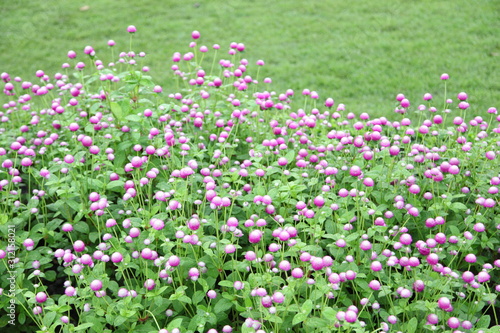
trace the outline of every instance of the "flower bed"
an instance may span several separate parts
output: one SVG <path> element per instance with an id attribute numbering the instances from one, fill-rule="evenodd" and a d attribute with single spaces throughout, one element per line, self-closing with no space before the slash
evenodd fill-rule
<path id="1" fill-rule="evenodd" d="M 150 77 L 145 53 L 131 51 L 135 27 L 130 26 L 130 51 L 120 53 L 116 63 L 105 64 L 91 45 L 80 54 L 70 51 L 63 72 L 51 76 L 39 70 L 33 83 L 3 73 L 4 89 L 0 147 L 0 256 L 2 327 L 45 332 L 375 332 L 471 331 L 498 332 L 499 308 L 495 302 L 500 289 L 499 266 L 499 147 L 500 119 L 495 108 L 474 111 L 465 92 L 446 96 L 447 74 L 441 75 L 445 93 L 437 99 L 427 92 L 417 108 L 402 94 L 397 95 L 393 120 L 349 112 L 349 107 L 309 90 L 273 92 L 271 79 L 259 77 L 263 60 L 247 60 L 244 43 L 231 43 L 229 52 L 199 44 L 200 33 L 194 31 L 187 51 L 173 53 L 171 69 L 180 89 L 168 94 Z M 117 46 L 109 40 L 112 57 Z"/>

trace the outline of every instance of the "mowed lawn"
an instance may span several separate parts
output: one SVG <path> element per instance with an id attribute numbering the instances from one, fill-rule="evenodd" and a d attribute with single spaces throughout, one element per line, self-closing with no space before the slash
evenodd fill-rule
<path id="1" fill-rule="evenodd" d="M 78 60 L 84 61 L 83 48 L 89 44 L 96 49 L 98 57 L 107 62 L 112 61 L 107 42 L 110 38 L 116 41 L 115 56 L 121 51 L 129 51 L 129 36 L 126 31 L 127 25 L 135 25 L 138 30 L 133 39 L 133 51 L 145 51 L 147 55 L 140 63 L 150 67 L 152 77 L 170 93 L 176 90 L 171 69 L 171 55 L 177 51 L 184 53 L 190 51 L 188 46 L 193 29 L 202 32 L 197 44 L 209 46 L 206 65 L 210 69 L 211 46 L 216 43 L 222 45 L 217 57 L 230 58 L 226 53 L 230 42 L 245 43 L 247 59 L 252 63 L 261 58 L 266 63 L 260 74 L 274 79 L 270 88 L 280 93 L 289 88 L 300 92 L 305 88 L 317 91 L 322 100 L 332 96 L 337 103 L 345 103 L 347 111 L 389 116 L 393 113 L 396 93 L 403 93 L 415 107 L 423 102 L 422 95 L 427 92 L 435 96 L 433 104 L 440 109 L 443 105 L 444 92 L 440 74 L 449 73 L 448 97 L 455 98 L 459 91 L 468 92 L 471 108 L 467 111 L 482 115 L 491 106 L 497 107 L 500 94 L 500 2 L 488 0 L 446 0 L 438 1 L 378 0 L 330 1 L 320 0 L 298 1 L 241 0 L 225 1 L 161 1 L 153 0 L 131 1 L 101 0 L 73 1 L 45 0 L 0 1 L 0 71 L 27 80 L 35 80 L 34 72 L 40 69 L 51 75 L 61 70 L 61 64 L 67 61 L 66 52 L 74 49 L 79 55 Z"/>

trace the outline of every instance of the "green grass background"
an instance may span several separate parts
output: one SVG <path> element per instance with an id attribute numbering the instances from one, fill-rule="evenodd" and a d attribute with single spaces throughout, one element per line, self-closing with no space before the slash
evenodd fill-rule
<path id="1" fill-rule="evenodd" d="M 40 68 L 51 74 L 60 71 L 61 64 L 67 61 L 66 52 L 74 49 L 81 56 L 86 45 L 92 45 L 101 59 L 109 61 L 108 39 L 117 41 L 116 51 L 128 51 L 127 25 L 135 25 L 138 31 L 134 38 L 133 50 L 147 52 L 146 64 L 151 68 L 152 76 L 170 92 L 174 92 L 170 58 L 174 51 L 187 52 L 191 31 L 198 30 L 203 34 L 197 46 L 220 44 L 223 58 L 230 42 L 243 42 L 246 46 L 245 57 L 253 64 L 258 58 L 267 62 L 261 73 L 272 78 L 274 88 L 278 93 L 290 88 L 299 91 L 305 88 L 318 91 L 321 99 L 332 97 L 339 103 L 345 103 L 349 112 L 368 112 L 377 115 L 389 115 L 393 112 L 396 93 L 404 93 L 415 107 L 422 102 L 422 94 L 429 92 L 439 99 L 435 106 L 442 107 L 443 85 L 439 78 L 444 71 L 452 77 L 448 83 L 449 97 L 455 98 L 458 92 L 465 91 L 470 95 L 471 112 L 484 115 L 489 106 L 498 106 L 500 91 L 500 0 L 316 0 L 298 1 L 246 0 L 170 1 L 148 0 L 137 1 L 97 0 L 78 1 L 42 0 L 0 0 L 0 71 L 34 81 L 34 72 Z"/>

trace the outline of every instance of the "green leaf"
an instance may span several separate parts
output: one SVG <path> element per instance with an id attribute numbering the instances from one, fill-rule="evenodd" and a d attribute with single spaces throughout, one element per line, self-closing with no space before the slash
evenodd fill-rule
<path id="1" fill-rule="evenodd" d="M 226 280 L 221 281 L 219 282 L 219 286 L 224 287 L 233 287 L 233 282 Z"/>
<path id="2" fill-rule="evenodd" d="M 331 307 L 327 307 L 322 310 L 322 316 L 327 319 L 331 321 L 335 321 L 336 320 L 336 316 L 337 312 L 332 308 Z"/>
<path id="3" fill-rule="evenodd" d="M 329 323 L 328 320 L 316 317 L 311 317 L 305 322 L 307 327 L 315 328 L 319 328 L 328 326 Z"/>
<path id="4" fill-rule="evenodd" d="M 45 279 L 52 282 L 55 281 L 56 277 L 56 271 L 52 270 L 47 270 L 43 273 L 45 273 Z"/>
<path id="5" fill-rule="evenodd" d="M 175 328 L 180 328 L 183 320 L 185 318 L 176 318 L 168 324 L 167 329 L 169 331 L 170 331 Z"/>
<path id="6" fill-rule="evenodd" d="M 70 207 L 72 208 L 74 212 L 77 212 L 81 210 L 80 203 L 75 200 L 67 200 L 65 203 Z"/>
<path id="7" fill-rule="evenodd" d="M 458 228 L 454 225 L 449 224 L 451 225 L 447 226 L 449 227 L 450 233 L 450 234 L 455 235 L 461 234 L 460 233 L 460 232 Z"/>
<path id="8" fill-rule="evenodd" d="M 113 324 L 116 328 L 117 327 L 121 325 L 127 321 L 127 318 L 119 315 L 120 316 L 117 316 L 114 320 Z"/>
<path id="9" fill-rule="evenodd" d="M 286 155 L 285 158 L 289 161 L 294 161 L 295 159 L 295 150 L 291 149 L 290 149 Z"/>
<path id="10" fill-rule="evenodd" d="M 91 114 L 97 113 L 96 112 L 102 105 L 103 104 L 99 102 L 97 103 L 92 104 L 92 105 L 89 110 Z"/>
<path id="11" fill-rule="evenodd" d="M 292 321 L 292 326 L 302 322 L 308 317 L 308 314 L 298 312 L 294 317 Z"/>
<path id="12" fill-rule="evenodd" d="M 177 300 L 181 302 L 191 304 L 191 298 L 185 295 L 185 289 L 187 289 L 187 287 L 186 286 L 182 286 L 177 288 L 175 293 L 171 295 L 169 299 L 172 300 Z"/>
<path id="13" fill-rule="evenodd" d="M 283 319 L 277 316 L 271 316 L 267 319 L 270 323 L 271 322 L 278 324 L 282 324 L 283 323 Z"/>
<path id="14" fill-rule="evenodd" d="M 121 309 L 120 312 L 120 316 L 127 318 L 129 318 L 135 316 L 137 312 L 133 310 L 125 309 Z M 116 318 L 115 321 L 116 323 Z"/>
<path id="15" fill-rule="evenodd" d="M 131 115 L 129 115 L 125 117 L 126 120 L 134 122 L 139 122 L 141 121 L 141 117 L 137 115 L 133 114 Z"/>
<path id="16" fill-rule="evenodd" d="M 111 111 L 116 119 L 119 121 L 122 121 L 123 119 L 123 114 L 122 107 L 116 102 L 110 102 L 110 105 Z"/>
<path id="17" fill-rule="evenodd" d="M 313 307 L 313 303 L 311 299 L 309 299 L 305 301 L 301 307 L 301 312 L 304 313 L 308 315 L 311 311 Z"/>
<path id="18" fill-rule="evenodd" d="M 330 219 L 326 219 L 324 223 L 324 227 L 326 232 L 331 235 L 335 234 L 337 230 L 337 227 L 333 220 L 333 219 L 328 218 Z"/>
<path id="19" fill-rule="evenodd" d="M 24 312 L 20 312 L 18 318 L 17 317 L 19 324 L 23 325 L 25 323 L 26 319 L 26 314 Z"/>
<path id="20" fill-rule="evenodd" d="M 203 290 L 205 293 L 208 292 L 209 289 L 207 281 L 204 279 L 199 279 L 198 282 L 203 288 Z"/>
<path id="21" fill-rule="evenodd" d="M 179 301 L 184 303 L 191 304 L 192 302 L 191 298 L 187 297 L 189 296 L 183 295 L 178 298 Z"/>
<path id="22" fill-rule="evenodd" d="M 80 222 L 74 225 L 74 230 L 80 232 L 84 234 L 88 234 L 89 232 L 89 228 L 87 223 L 83 222 Z"/>
<path id="23" fill-rule="evenodd" d="M 119 180 L 114 180 L 116 181 L 111 181 L 106 185 L 106 189 L 112 191 L 116 192 L 120 192 L 123 190 L 124 182 L 125 181 Z"/>
<path id="24" fill-rule="evenodd" d="M 404 330 L 408 333 L 414 333 L 417 327 L 418 323 L 417 319 L 414 317 L 407 323 L 406 328 L 406 330 Z"/>
<path id="25" fill-rule="evenodd" d="M 114 323 L 114 321 L 116 317 L 115 315 L 110 313 L 106 313 L 105 318 L 106 318 L 106 322 L 110 325 L 113 325 Z"/>
<path id="26" fill-rule="evenodd" d="M 97 191 L 99 191 L 104 187 L 104 183 L 101 181 L 97 179 L 88 178 L 89 189 L 99 190 Z"/>
<path id="27" fill-rule="evenodd" d="M 206 318 L 205 316 L 201 314 L 198 314 L 193 317 L 192 317 L 188 326 L 188 330 L 190 330 L 194 331 L 198 329 L 199 329 L 199 332 L 203 332 L 203 329 L 206 323 Z"/>
<path id="28" fill-rule="evenodd" d="M 194 304 L 198 304 L 205 296 L 205 292 L 199 290 L 195 292 L 192 297 L 192 303 Z"/>
<path id="29" fill-rule="evenodd" d="M 317 184 L 318 182 L 318 178 L 310 178 L 309 183 L 308 181 L 308 186 L 311 187 Z"/>
<path id="30" fill-rule="evenodd" d="M 213 309 L 216 314 L 227 311 L 228 310 L 233 306 L 232 302 L 227 299 L 223 298 L 221 298 L 215 305 Z"/>
<path id="31" fill-rule="evenodd" d="M 94 323 L 86 323 L 79 325 L 73 329 L 76 331 L 86 330 L 86 329 L 91 327 L 94 326 Z"/>
<path id="32" fill-rule="evenodd" d="M 382 297 L 386 295 L 389 295 L 391 293 L 391 289 L 390 286 L 382 286 L 380 291 L 378 297 Z"/>
<path id="33" fill-rule="evenodd" d="M 482 328 L 484 329 L 489 327 L 491 318 L 490 317 L 489 315 L 483 315 L 478 321 L 475 326 L 476 329 L 480 329 Z"/>
<path id="34" fill-rule="evenodd" d="M 454 202 L 453 204 L 452 202 L 450 209 L 457 213 L 463 212 L 461 213 L 463 213 L 467 210 L 467 206 L 465 204 L 458 202 Z"/>
<path id="35" fill-rule="evenodd" d="M 43 320 L 43 324 L 48 327 L 50 327 L 52 324 L 57 314 L 57 313 L 53 311 L 44 315 Z"/>
<path id="36" fill-rule="evenodd" d="M 368 281 L 367 283 L 365 279 L 361 279 L 361 276 L 358 275 L 358 277 L 360 278 L 356 279 L 356 283 L 360 288 L 362 290 L 369 290 Z"/>
<path id="37" fill-rule="evenodd" d="M 96 232 L 92 232 L 89 234 L 89 238 L 91 242 L 95 242 L 99 237 L 99 234 Z"/>

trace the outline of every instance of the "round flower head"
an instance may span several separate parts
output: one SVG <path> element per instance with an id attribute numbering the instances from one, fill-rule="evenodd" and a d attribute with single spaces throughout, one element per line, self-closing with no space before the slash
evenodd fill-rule
<path id="1" fill-rule="evenodd" d="M 261 240 L 262 236 L 262 232 L 259 230 L 253 230 L 249 235 L 249 239 L 250 243 L 257 243 Z"/>
<path id="2" fill-rule="evenodd" d="M 442 297 L 438 300 L 438 304 L 439 308 L 443 309 L 444 310 L 448 309 L 451 305 L 451 301 L 446 297 Z"/>
<path id="3" fill-rule="evenodd" d="M 44 303 L 47 299 L 48 298 L 46 293 L 42 292 L 40 292 L 36 294 L 35 298 L 38 303 Z"/>
<path id="4" fill-rule="evenodd" d="M 90 288 L 94 291 L 99 291 L 102 287 L 103 284 L 102 283 L 100 280 L 93 280 L 90 284 Z"/>
<path id="5" fill-rule="evenodd" d="M 376 280 L 372 280 L 369 284 L 369 287 L 373 290 L 379 290 L 381 286 L 380 282 Z"/>
<path id="6" fill-rule="evenodd" d="M 147 290 L 151 290 L 154 289 L 155 285 L 155 281 L 152 279 L 148 279 L 144 282 L 144 286 Z"/>
<path id="7" fill-rule="evenodd" d="M 137 30 L 135 26 L 131 25 L 127 27 L 127 32 L 131 33 L 135 33 Z"/>
<path id="8" fill-rule="evenodd" d="M 79 240 L 78 240 L 74 242 L 73 247 L 76 252 L 81 252 L 85 249 L 85 245 L 83 241 Z"/>
<path id="9" fill-rule="evenodd" d="M 217 294 L 215 290 L 210 290 L 207 292 L 207 296 L 211 299 L 213 299 L 217 297 Z"/>

